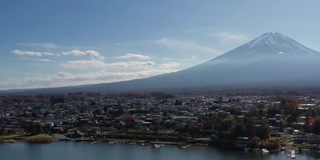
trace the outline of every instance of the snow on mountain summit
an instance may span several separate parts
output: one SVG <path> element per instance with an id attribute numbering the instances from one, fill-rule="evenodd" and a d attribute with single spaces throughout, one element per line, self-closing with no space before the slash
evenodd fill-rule
<path id="1" fill-rule="evenodd" d="M 292 39 L 277 32 L 268 32 L 270 33 L 265 33 L 263 34 L 259 37 L 245 44 L 240 46 L 235 49 L 228 52 L 216 58 L 219 59 L 237 59 L 260 56 L 277 56 L 281 55 L 282 56 L 286 55 L 295 56 L 316 55 L 320 55 L 320 52 L 315 51 L 302 45 L 296 41 Z"/>
<path id="2" fill-rule="evenodd" d="M 287 41 L 289 41 L 291 40 L 287 37 L 282 35 L 282 34 L 275 32 L 269 32 L 271 33 L 266 33 L 250 42 L 247 44 L 251 47 L 248 48 L 251 48 L 260 47 L 265 45 L 269 46 L 272 45 L 276 45 L 280 44 L 278 42 L 280 41 L 284 43 Z"/>
<path id="3" fill-rule="evenodd" d="M 264 47 L 269 47 L 273 49 L 274 53 L 278 53 L 280 52 L 289 54 L 293 54 L 310 53 L 314 52 L 314 51 L 302 45 L 294 40 L 283 35 L 279 33 L 275 32 L 269 32 L 271 33 L 266 33 L 259 37 L 251 41 L 247 44 L 248 47 L 252 49 Z"/>

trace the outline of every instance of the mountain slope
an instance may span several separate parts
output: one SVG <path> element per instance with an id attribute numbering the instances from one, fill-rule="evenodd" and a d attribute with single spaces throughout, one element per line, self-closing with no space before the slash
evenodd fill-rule
<path id="1" fill-rule="evenodd" d="M 317 70 L 319 67 L 320 53 L 308 48 L 289 38 L 280 34 L 281 33 L 270 32 L 272 33 L 266 33 L 259 37 L 243 45 L 220 56 L 202 64 L 174 73 L 152 77 L 147 79 L 141 80 L 146 84 L 162 87 L 189 87 L 212 86 L 233 86 L 240 85 L 273 86 L 277 86 L 290 85 L 294 86 L 303 85 L 315 85 L 320 75 Z"/>

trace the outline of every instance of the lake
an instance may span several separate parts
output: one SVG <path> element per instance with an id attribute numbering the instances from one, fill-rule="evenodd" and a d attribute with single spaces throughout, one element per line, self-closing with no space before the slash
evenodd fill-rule
<path id="1" fill-rule="evenodd" d="M 80 160 L 122 160 L 174 160 L 209 160 L 222 159 L 226 160 L 233 159 L 255 159 L 259 160 L 284 159 L 290 159 L 287 155 L 288 153 L 263 154 L 259 153 L 248 153 L 237 151 L 229 151 L 217 149 L 212 147 L 200 146 L 192 146 L 185 149 L 180 149 L 178 146 L 168 145 L 156 149 L 151 146 L 146 146 L 122 144 L 111 144 L 105 143 L 91 144 L 87 142 L 55 142 L 48 144 L 30 144 L 24 143 L 0 144 L 0 159 L 3 160 L 73 160 L 71 159 Z M 310 156 L 303 154 L 297 154 L 295 159 L 315 159 Z"/>

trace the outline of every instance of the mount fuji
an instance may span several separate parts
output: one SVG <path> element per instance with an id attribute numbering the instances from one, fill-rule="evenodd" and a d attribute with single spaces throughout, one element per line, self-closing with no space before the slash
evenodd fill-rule
<path id="1" fill-rule="evenodd" d="M 320 87 L 320 52 L 307 48 L 294 40 L 279 33 L 275 32 L 271 32 L 263 34 L 257 38 L 213 59 L 193 67 L 183 70 L 175 72 L 142 79 L 120 82 L 80 86 L 49 89 L 41 90 L 48 92 L 58 92 L 62 90 L 69 92 L 78 91 L 114 92 L 149 91 L 169 91 L 198 90 L 225 89 L 271 88 L 297 87 Z"/>
<path id="2" fill-rule="evenodd" d="M 279 33 L 275 32 L 271 32 L 263 34 L 259 37 L 228 52 L 220 56 L 206 62 L 190 68 L 176 72 L 157 76 L 143 79 L 111 84 L 104 84 L 104 87 L 109 88 L 115 86 L 119 89 L 134 89 L 132 90 L 146 89 L 150 90 L 155 89 L 179 89 L 194 88 L 198 89 L 215 88 L 229 88 L 233 89 L 256 88 L 291 87 L 320 87 L 320 52 L 307 48 L 294 40 Z"/>
<path id="3" fill-rule="evenodd" d="M 122 82 L 111 83 L 94 85 L 78 87 L 79 90 L 102 91 L 112 92 L 143 91 L 155 91 L 172 90 L 176 91 L 183 90 L 205 90 L 218 88 L 221 89 L 236 89 L 259 88 L 300 87 L 320 87 L 320 52 L 313 50 L 302 45 L 296 41 L 277 32 L 271 32 L 263 34 L 257 38 L 230 51 L 204 63 L 198 65 L 187 69 L 172 73 L 165 74 L 147 78 Z"/>

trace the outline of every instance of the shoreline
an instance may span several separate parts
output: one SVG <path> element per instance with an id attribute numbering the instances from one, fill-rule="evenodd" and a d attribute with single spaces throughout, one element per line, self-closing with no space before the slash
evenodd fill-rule
<path id="1" fill-rule="evenodd" d="M 106 143 L 110 145 L 118 144 L 133 145 L 147 146 L 152 147 L 156 149 L 163 147 L 167 145 L 175 146 L 181 149 L 185 149 L 190 147 L 193 146 L 199 146 L 212 147 L 220 150 L 231 151 L 245 152 L 250 153 L 255 153 L 255 154 L 259 153 L 266 154 L 266 153 L 262 153 L 260 148 L 252 149 L 246 148 L 242 150 L 240 150 L 228 149 L 213 145 L 209 143 L 192 143 L 192 141 L 182 141 L 178 142 L 168 141 L 157 141 L 137 139 L 125 139 L 105 138 L 101 139 L 95 138 L 88 138 L 90 137 L 84 138 L 85 137 L 79 138 L 68 138 L 66 137 L 62 138 L 63 135 L 58 135 L 61 137 L 56 137 L 56 135 L 52 135 L 53 139 L 53 141 L 49 143 L 60 142 L 76 142 L 74 143 L 81 142 L 86 142 L 91 145 L 93 145 L 101 143 Z M 15 139 L 4 139 L 0 140 L 0 144 L 20 143 L 31 144 L 49 144 L 47 143 L 49 142 L 38 142 L 32 143 L 25 141 L 22 137 Z M 302 149 L 302 151 L 298 152 L 295 153 L 297 154 L 310 154 L 311 152 L 315 152 L 319 153 L 320 149 L 314 149 L 311 148 L 307 149 Z M 298 148 L 294 148 L 288 149 L 284 150 L 279 149 L 271 150 L 268 153 L 270 154 L 279 153 L 281 152 L 285 154 L 289 152 L 290 152 L 291 149 L 295 150 Z"/>
<path id="2" fill-rule="evenodd" d="M 182 146 L 186 145 L 203 146 L 210 146 L 210 142 L 204 142 L 204 140 L 201 144 L 201 142 L 194 143 L 193 141 L 166 141 L 152 140 L 140 139 L 122 138 L 101 138 L 103 139 L 93 138 L 56 138 L 55 141 L 61 141 L 80 142 L 98 142 L 98 141 L 102 143 L 116 144 L 119 143 L 131 145 L 134 144 L 142 144 L 140 145 L 148 144 L 155 145 L 153 144 L 166 145 L 171 145 Z"/>
<path id="3" fill-rule="evenodd" d="M 204 146 L 209 146 L 210 142 L 208 139 L 195 139 L 181 140 L 175 139 L 178 141 L 172 141 L 168 140 L 166 141 L 162 140 L 154 139 L 154 137 L 147 139 L 148 138 L 144 139 L 142 137 L 136 138 L 131 137 L 133 136 L 126 136 L 129 137 L 123 136 L 119 136 L 123 138 L 114 138 L 118 136 L 115 136 L 106 138 L 93 138 L 87 137 L 73 138 L 69 138 L 61 134 L 54 134 L 52 135 L 46 134 L 47 138 L 51 138 L 50 140 L 46 139 L 41 139 L 44 134 L 38 134 L 40 135 L 26 136 L 17 136 L 8 138 L 0 139 L 0 144 L 9 143 L 18 143 L 22 142 L 27 143 L 51 143 L 56 141 L 60 141 L 81 142 L 93 142 L 98 141 L 106 143 L 115 144 L 115 143 L 134 144 L 141 144 L 145 143 L 152 144 L 175 145 L 179 146 L 184 145 L 191 144 L 189 145 Z M 41 137 L 41 138 L 35 139 L 35 141 L 29 141 L 27 140 L 31 137 Z M 159 137 L 159 139 L 165 139 L 160 137 Z"/>
<path id="4" fill-rule="evenodd" d="M 173 145 L 181 148 L 182 149 L 186 148 L 190 146 L 204 146 L 213 147 L 218 149 L 234 151 L 252 152 L 253 153 L 260 152 L 261 148 L 253 149 L 247 148 L 240 150 L 232 148 L 232 149 L 225 148 L 218 145 L 212 144 L 212 141 L 207 138 L 192 138 L 181 140 L 183 139 L 174 139 L 178 141 L 164 140 L 160 140 L 148 137 L 146 137 L 150 139 L 143 139 L 143 137 L 136 138 L 132 138 L 132 135 L 122 136 L 122 138 L 115 138 L 118 137 L 114 135 L 109 137 L 107 136 L 103 138 L 84 137 L 76 138 L 69 138 L 62 134 L 54 134 L 50 135 L 48 134 L 45 136 L 52 137 L 52 141 L 41 141 L 37 140 L 32 142 L 26 140 L 27 138 L 32 136 L 22 136 L 22 135 L 4 139 L 0 139 L 0 144 L 11 143 L 39 143 L 37 144 L 45 143 L 43 144 L 59 141 L 82 142 L 87 142 L 91 144 L 102 143 L 115 144 L 122 143 L 120 144 L 137 145 L 145 146 L 148 145 L 155 145 L 155 144 L 163 146 L 164 145 Z M 284 150 L 278 149 L 270 150 L 270 153 L 287 152 L 293 149 L 294 150 L 298 151 L 299 148 L 296 146 L 289 147 Z M 299 153 L 305 153 L 315 151 L 319 151 L 320 149 L 302 148 Z M 40 135 L 33 135 L 38 136 Z"/>

